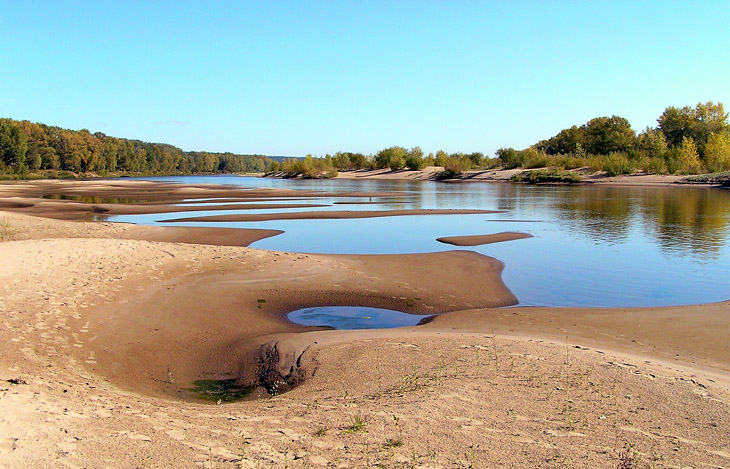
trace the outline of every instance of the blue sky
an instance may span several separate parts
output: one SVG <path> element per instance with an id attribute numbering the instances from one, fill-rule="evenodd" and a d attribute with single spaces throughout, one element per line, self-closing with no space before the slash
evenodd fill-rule
<path id="1" fill-rule="evenodd" d="M 323 154 L 340 150 L 373 152 L 391 145 L 420 146 L 426 151 L 481 151 L 490 155 L 501 146 L 524 147 L 592 117 L 615 114 L 628 118 L 636 130 L 652 125 L 667 106 L 695 105 L 698 101 L 720 101 L 730 108 L 730 2 L 409 1 L 175 2 L 44 2 L 0 0 L 0 116 L 148 141 L 171 143 L 184 149 L 279 155 Z"/>

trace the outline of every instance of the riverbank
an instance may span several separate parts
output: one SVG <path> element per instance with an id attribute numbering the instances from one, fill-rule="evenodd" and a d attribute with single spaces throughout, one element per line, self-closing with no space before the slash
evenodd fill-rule
<path id="1" fill-rule="evenodd" d="M 643 309 L 492 308 L 515 302 L 501 280 L 501 262 L 467 251 L 402 256 L 340 256 L 281 253 L 234 246 L 202 245 L 198 230 L 178 231 L 173 243 L 145 237 L 170 231 L 107 223 L 71 222 L 0 212 L 4 243 L 0 243 L 3 327 L 0 331 L 0 452 L 9 467 L 143 465 L 224 467 L 362 465 L 407 466 L 615 466 L 624 460 L 647 465 L 727 465 L 730 461 L 730 353 L 724 339 L 730 332 L 730 304 Z M 287 323 L 282 316 L 291 309 L 326 304 L 359 304 L 421 313 L 452 311 L 422 326 L 395 330 L 361 331 L 317 331 Z M 260 399 L 223 405 L 202 404 L 189 389 L 194 379 L 255 378 Z M 136 231 L 137 239 L 119 239 L 126 231 Z M 213 189 L 180 187 L 183 192 Z M 231 233 L 212 230 L 223 239 Z"/>
<path id="2" fill-rule="evenodd" d="M 688 180 L 686 176 L 635 173 L 615 176 L 608 176 L 602 172 L 591 172 L 584 168 L 570 171 L 579 176 L 581 184 L 597 184 L 611 186 L 643 186 L 654 187 L 658 186 L 689 185 L 701 187 L 720 187 L 722 184 L 708 183 Z M 431 166 L 420 170 L 394 170 L 387 169 L 369 170 L 339 171 L 336 178 L 341 179 L 386 180 L 440 180 L 444 168 Z M 456 177 L 442 180 L 446 182 L 509 182 L 513 176 L 526 172 L 544 170 L 548 168 L 538 168 L 526 170 L 522 168 L 512 169 L 472 170 L 465 171 Z"/>

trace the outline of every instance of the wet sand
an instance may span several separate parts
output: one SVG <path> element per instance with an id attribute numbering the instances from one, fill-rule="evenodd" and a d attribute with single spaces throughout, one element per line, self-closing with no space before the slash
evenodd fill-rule
<path id="1" fill-rule="evenodd" d="M 0 314 L 0 456 L 5 467 L 98 466 L 248 467 L 405 466 L 568 466 L 613 467 L 628 461 L 640 466 L 727 466 L 730 462 L 730 354 L 726 339 L 730 333 L 730 303 L 650 309 L 495 308 L 516 302 L 501 279 L 502 262 L 475 253 L 462 251 L 400 256 L 344 256 L 293 254 L 217 245 L 232 232 L 218 230 L 154 228 L 99 222 L 69 222 L 0 211 Z M 300 327 L 285 321 L 285 314 L 296 308 L 332 304 L 373 306 L 417 313 L 448 312 L 422 326 L 392 330 L 336 331 Z M 251 383 L 259 399 L 222 405 L 203 403 L 189 390 L 193 380 L 228 378 Z"/>
<path id="2" fill-rule="evenodd" d="M 447 244 L 459 246 L 475 246 L 502 242 L 514 240 L 530 238 L 532 235 L 526 233 L 514 232 L 503 232 L 494 234 L 478 235 L 454 236 L 437 238 L 437 241 Z"/>
<path id="3" fill-rule="evenodd" d="M 160 221 L 165 223 L 186 222 L 237 222 L 283 220 L 345 219 L 391 217 L 396 216 L 450 215 L 477 214 L 490 214 L 502 212 L 491 210 L 470 210 L 448 209 L 411 209 L 407 210 L 350 211 L 315 211 L 257 214 L 241 214 L 219 215 L 200 217 L 185 217 Z"/>

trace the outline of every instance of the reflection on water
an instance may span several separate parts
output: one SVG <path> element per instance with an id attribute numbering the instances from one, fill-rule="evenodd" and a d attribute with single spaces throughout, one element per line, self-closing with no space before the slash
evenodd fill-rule
<path id="1" fill-rule="evenodd" d="M 727 244 L 730 220 L 730 194 L 721 190 L 690 188 L 639 188 L 599 187 L 570 188 L 574 190 L 555 192 L 556 217 L 577 233 L 585 235 L 597 243 L 617 244 L 628 241 L 632 236 L 632 230 L 639 229 L 656 240 L 667 253 L 708 258 L 716 257 Z"/>
<path id="2" fill-rule="evenodd" d="M 217 223 L 210 226 L 273 229 L 285 230 L 284 234 L 256 242 L 253 247 L 287 251 L 356 254 L 385 254 L 442 251 L 456 249 L 436 242 L 437 237 L 516 231 L 531 233 L 535 238 L 466 248 L 505 261 L 504 281 L 523 304 L 557 306 L 652 306 L 697 303 L 730 299 L 730 190 L 688 187 L 531 186 L 496 183 L 443 183 L 412 181 L 361 181 L 357 180 L 303 181 L 218 176 L 204 180 L 189 177 L 160 179 L 192 183 L 212 182 L 258 187 L 317 190 L 326 194 L 316 201 L 332 205 L 318 210 L 389 210 L 395 208 L 430 209 L 477 209 L 502 210 L 506 213 L 486 215 L 439 215 L 337 220 L 290 220 L 244 223 Z M 333 198 L 326 193 L 354 192 L 401 192 L 405 198 Z M 111 217 L 115 221 L 155 224 L 161 219 L 184 217 L 185 213 Z M 380 203 L 344 205 L 334 203 L 343 201 Z M 189 226 L 202 226 L 198 223 L 184 223 Z"/>

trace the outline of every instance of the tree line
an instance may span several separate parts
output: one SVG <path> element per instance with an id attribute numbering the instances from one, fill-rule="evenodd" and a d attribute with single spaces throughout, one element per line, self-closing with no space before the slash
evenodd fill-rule
<path id="1" fill-rule="evenodd" d="M 24 175 L 30 172 L 57 172 L 109 174 L 162 174 L 267 172 L 290 177 L 335 177 L 339 171 L 368 169 L 419 170 L 428 166 L 442 167 L 441 178 L 455 177 L 468 170 L 502 168 L 553 168 L 550 177 L 561 179 L 565 176 L 560 171 L 586 167 L 612 175 L 641 171 L 653 174 L 692 174 L 730 171 L 730 124 L 722 103 L 707 102 L 681 108 L 669 107 L 658 117 L 656 127 L 648 127 L 637 134 L 625 118 L 617 116 L 595 118 L 582 125 L 563 129 L 555 136 L 538 142 L 525 149 L 500 148 L 492 158 L 480 152 L 450 154 L 442 150 L 426 155 L 420 147 L 391 146 L 369 155 L 343 151 L 323 156 L 283 159 L 258 155 L 240 155 L 229 153 L 187 152 L 171 145 L 111 137 L 99 132 L 93 134 L 86 130 L 74 131 L 46 125 L 0 118 L 0 174 Z"/>
<path id="2" fill-rule="evenodd" d="M 586 166 L 605 171 L 610 175 L 628 173 L 638 170 L 655 174 L 690 174 L 723 172 L 730 170 L 730 124 L 722 103 L 699 103 L 694 107 L 668 107 L 658 118 L 656 127 L 648 127 L 636 134 L 627 119 L 617 116 L 595 118 L 582 125 L 564 129 L 554 136 L 519 151 L 512 148 L 502 148 L 496 152 L 506 168 L 560 166 L 569 169 Z"/>
<path id="3" fill-rule="evenodd" d="M 188 152 L 169 144 L 151 143 L 108 136 L 100 132 L 92 133 L 85 129 L 76 131 L 25 121 L 2 118 L 0 122 L 0 174 L 22 176 L 35 173 L 46 175 L 79 173 L 104 175 L 127 174 L 146 174 L 167 175 L 201 173 L 223 173 L 264 172 L 269 169 L 273 160 L 263 155 L 242 155 L 230 153 Z"/>
<path id="4" fill-rule="evenodd" d="M 338 171 L 388 169 L 395 171 L 405 169 L 412 170 L 419 170 L 429 166 L 439 166 L 445 168 L 441 177 L 452 177 L 466 170 L 481 168 L 492 168 L 500 166 L 500 159 L 486 157 L 481 151 L 467 154 L 458 152 L 450 154 L 442 150 L 426 155 L 420 147 L 416 147 L 409 149 L 399 146 L 392 146 L 379 151 L 373 155 L 365 155 L 361 153 L 343 152 L 338 152 L 332 155 L 328 154 L 322 157 L 316 157 L 308 155 L 302 159 L 298 158 L 290 158 L 272 164 L 269 172 L 290 177 L 300 176 L 312 178 L 337 176 Z"/>
<path id="5" fill-rule="evenodd" d="M 627 119 L 617 116 L 595 118 L 580 126 L 575 125 L 546 140 L 542 140 L 525 149 L 500 148 L 493 159 L 479 152 L 449 154 L 441 150 L 425 155 L 419 146 L 409 149 L 398 146 L 389 147 L 371 155 L 348 152 L 340 152 L 319 157 L 308 155 L 303 159 L 291 159 L 272 163 L 271 171 L 285 176 L 328 177 L 336 175 L 337 171 L 364 169 L 418 170 L 428 166 L 444 167 L 441 177 L 450 178 L 470 169 L 517 168 L 529 169 L 549 167 L 561 170 L 587 167 L 595 171 L 604 171 L 610 175 L 624 174 L 639 170 L 653 174 L 695 174 L 703 172 L 716 173 L 730 170 L 730 124 L 722 103 L 709 102 L 680 108 L 668 107 L 658 118 L 656 128 L 648 127 L 637 134 Z M 553 177 L 564 178 L 560 172 Z"/>

